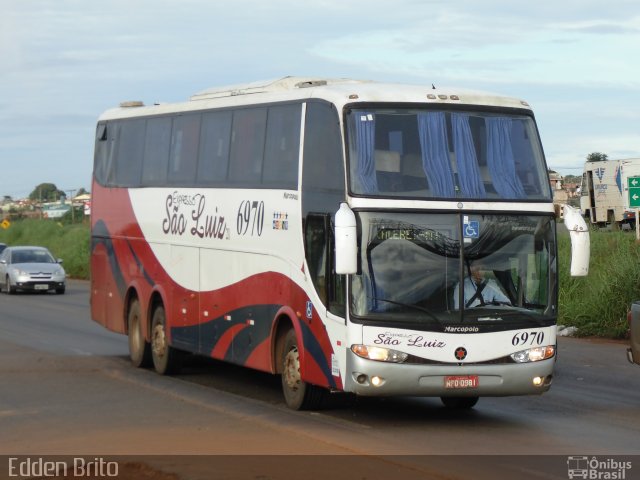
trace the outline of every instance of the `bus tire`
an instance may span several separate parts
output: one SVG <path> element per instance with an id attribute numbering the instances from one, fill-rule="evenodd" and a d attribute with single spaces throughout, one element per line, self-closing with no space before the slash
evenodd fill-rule
<path id="1" fill-rule="evenodd" d="M 168 375 L 178 373 L 181 366 L 181 352 L 169 345 L 166 329 L 166 319 L 165 310 L 162 305 L 158 305 L 155 309 L 153 313 L 151 331 L 151 348 L 152 360 L 155 371 L 162 375 Z"/>
<path id="2" fill-rule="evenodd" d="M 473 408 L 477 403 L 480 397 L 441 397 L 441 401 L 447 408 L 452 409 L 460 410 Z"/>
<path id="3" fill-rule="evenodd" d="M 324 389 L 307 383 L 301 380 L 300 369 L 299 352 L 295 330 L 291 329 L 287 333 L 284 340 L 284 346 L 281 361 L 281 375 L 282 387 L 286 405 L 290 408 L 296 410 L 303 410 L 320 408 L 327 393 Z"/>
<path id="4" fill-rule="evenodd" d="M 129 353 L 132 364 L 138 368 L 146 368 L 152 366 L 151 349 L 150 344 L 146 341 L 142 332 L 142 325 L 140 313 L 140 305 L 137 299 L 131 302 L 128 314 L 127 323 Z"/>

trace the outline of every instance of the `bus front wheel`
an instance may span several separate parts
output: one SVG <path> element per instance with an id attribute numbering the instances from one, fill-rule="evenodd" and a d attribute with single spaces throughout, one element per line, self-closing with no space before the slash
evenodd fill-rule
<path id="1" fill-rule="evenodd" d="M 441 401 L 447 408 L 460 410 L 465 409 L 472 409 L 477 403 L 480 397 L 441 397 Z"/>
<path id="2" fill-rule="evenodd" d="M 151 366 L 151 348 L 149 343 L 145 339 L 142 332 L 142 326 L 140 314 L 140 305 L 138 300 L 133 300 L 130 306 L 128 316 L 128 341 L 130 358 L 132 363 L 135 367 L 144 368 Z"/>
<path id="3" fill-rule="evenodd" d="M 326 393 L 324 389 L 307 383 L 302 380 L 300 372 L 300 356 L 295 332 L 292 328 L 285 336 L 283 352 L 281 360 L 281 375 L 282 387 L 286 403 L 289 408 L 296 410 L 315 409 L 320 407 L 324 399 Z"/>
<path id="4" fill-rule="evenodd" d="M 153 364 L 156 372 L 162 375 L 167 375 L 176 373 L 180 370 L 181 364 L 181 352 L 170 346 L 166 329 L 166 317 L 164 307 L 161 305 L 155 308 L 152 319 L 151 340 L 151 351 Z"/>

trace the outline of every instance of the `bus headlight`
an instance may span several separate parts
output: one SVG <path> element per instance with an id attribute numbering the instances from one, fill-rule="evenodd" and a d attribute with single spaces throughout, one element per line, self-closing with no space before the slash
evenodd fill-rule
<path id="1" fill-rule="evenodd" d="M 408 354 L 403 352 L 376 346 L 356 345 L 352 345 L 351 349 L 353 353 L 363 358 L 378 361 L 397 363 L 402 363 L 408 358 Z"/>
<path id="2" fill-rule="evenodd" d="M 523 363 L 534 362 L 544 360 L 553 357 L 555 354 L 555 346 L 545 346 L 543 347 L 537 347 L 521 351 L 511 354 L 511 358 L 517 363 Z"/>

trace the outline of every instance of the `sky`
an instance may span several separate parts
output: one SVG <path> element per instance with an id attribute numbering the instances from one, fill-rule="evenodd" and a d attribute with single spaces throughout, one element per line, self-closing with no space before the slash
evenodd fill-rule
<path id="1" fill-rule="evenodd" d="M 640 2 L 633 0 L 538 0 L 532 3 L 509 0 L 318 0 L 311 1 L 263 0 L 0 0 L 0 197 L 25 198 L 41 183 L 52 183 L 71 195 L 81 187 L 90 191 L 95 124 L 100 113 L 126 100 L 142 100 L 146 103 L 183 101 L 206 88 L 294 75 L 356 79 L 465 88 L 493 92 L 524 99 L 533 107 L 549 167 L 565 175 L 580 175 L 587 154 L 600 151 L 612 159 L 640 157 Z"/>

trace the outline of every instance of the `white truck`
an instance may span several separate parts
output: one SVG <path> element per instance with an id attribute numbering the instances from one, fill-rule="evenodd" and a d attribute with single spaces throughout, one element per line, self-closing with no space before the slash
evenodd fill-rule
<path id="1" fill-rule="evenodd" d="M 640 158 L 632 158 L 628 159 L 599 161 L 585 163 L 582 179 L 580 205 L 582 215 L 592 224 L 602 226 L 609 224 L 626 228 L 633 228 L 635 224 L 635 206 L 629 202 L 628 178 L 633 177 L 640 177 Z"/>

